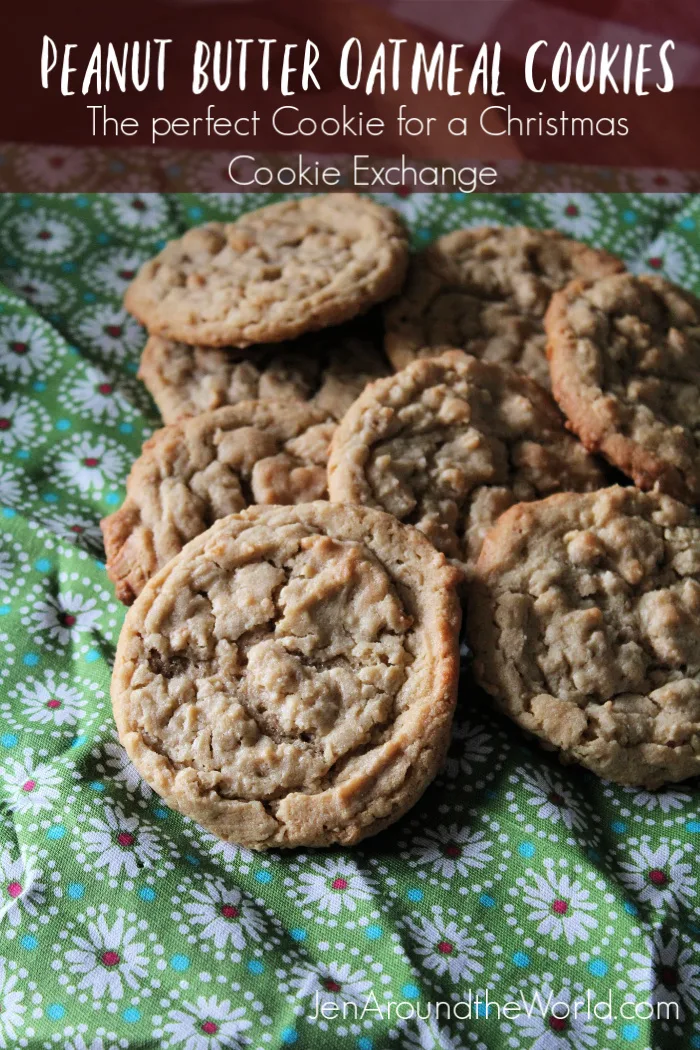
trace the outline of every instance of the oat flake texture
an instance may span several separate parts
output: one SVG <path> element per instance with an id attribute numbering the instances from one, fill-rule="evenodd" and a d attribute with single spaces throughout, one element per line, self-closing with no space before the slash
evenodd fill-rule
<path id="1" fill-rule="evenodd" d="M 656 791 L 615 786 L 578 766 L 565 766 L 526 737 L 476 686 L 465 664 L 446 765 L 415 807 L 388 829 L 349 848 L 253 851 L 229 846 L 162 802 L 135 770 L 116 738 L 108 693 L 116 643 L 125 614 L 105 573 L 99 520 L 121 507 L 126 478 L 144 440 L 162 424 L 136 373 L 146 334 L 122 308 L 122 296 L 140 265 L 186 229 L 207 221 L 229 223 L 273 197 L 125 195 L 0 196 L 0 1050 L 531 1050 L 671 1050 L 696 1047 L 700 1038 L 700 952 L 697 931 L 700 825 L 699 792 L 693 779 Z M 461 227 L 501 224 L 553 228 L 621 256 L 631 272 L 654 272 L 700 294 L 700 203 L 674 194 L 457 196 L 419 194 L 384 198 L 407 220 L 414 249 Z M 590 990 L 594 1003 L 611 995 L 612 1011 L 552 1022 L 549 1016 L 402 1019 L 370 1012 L 363 1018 L 317 1018 L 314 1002 L 360 1002 L 373 992 L 378 1002 L 457 1002 L 471 989 L 500 1003 L 537 993 L 570 1003 Z M 677 1003 L 678 1019 L 619 1016 L 623 1001 Z"/>

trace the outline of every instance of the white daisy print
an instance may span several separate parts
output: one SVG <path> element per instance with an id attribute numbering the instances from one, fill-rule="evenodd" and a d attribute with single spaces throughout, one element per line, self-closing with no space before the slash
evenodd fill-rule
<path id="1" fill-rule="evenodd" d="M 10 695 L 16 698 L 21 705 L 22 713 L 30 723 L 52 725 L 58 727 L 73 726 L 84 713 L 87 699 L 80 690 L 59 679 L 53 670 L 48 670 L 42 680 L 31 677 L 17 683 Z"/>
<path id="2" fill-rule="evenodd" d="M 373 989 L 373 983 L 364 969 L 353 971 L 350 963 L 332 962 L 328 964 L 309 965 L 294 965 L 289 981 L 289 986 L 294 992 L 294 999 L 312 999 L 315 1003 L 317 995 L 320 1004 L 332 1002 L 341 1007 L 344 1002 L 363 1004 Z"/>
<path id="3" fill-rule="evenodd" d="M 598 199 L 589 193 L 553 194 L 540 194 L 539 199 L 552 225 L 576 238 L 592 238 L 598 233 L 605 216 L 605 211 Z"/>
<path id="4" fill-rule="evenodd" d="M 0 372 L 15 381 L 25 381 L 37 375 L 45 376 L 53 373 L 60 365 L 65 352 L 59 341 L 55 338 L 42 320 L 36 317 L 22 317 L 17 315 L 6 318 L 0 326 Z"/>
<path id="5" fill-rule="evenodd" d="M 596 911 L 597 904 L 578 880 L 572 879 L 565 872 L 558 877 L 552 862 L 545 862 L 545 876 L 528 869 L 529 882 L 522 878 L 517 879 L 518 889 L 511 892 L 521 898 L 531 910 L 528 916 L 529 921 L 538 923 L 537 932 L 558 941 L 562 935 L 571 946 L 578 940 L 587 940 L 590 931 L 597 928 L 598 922 L 592 913 Z"/>
<path id="6" fill-rule="evenodd" d="M 446 772 L 449 777 L 456 777 L 462 775 L 469 777 L 475 776 L 488 760 L 494 749 L 492 736 L 483 725 L 472 726 L 462 723 L 455 726 L 453 737 L 455 745 L 446 762 Z"/>
<path id="7" fill-rule="evenodd" d="M 674 912 L 678 912 L 681 905 L 690 907 L 696 894 L 696 877 L 692 874 L 693 866 L 684 860 L 684 851 L 680 848 L 672 849 L 666 844 L 661 844 L 655 851 L 648 844 L 642 844 L 638 847 L 629 850 L 631 861 L 620 861 L 620 879 L 626 888 L 636 893 L 639 902 L 661 909 L 670 909 Z"/>
<path id="8" fill-rule="evenodd" d="M 74 184 L 84 176 L 86 169 L 86 160 L 83 152 L 75 148 L 56 146 L 32 146 L 32 148 L 19 154 L 18 165 L 23 177 L 32 182 L 38 182 L 42 189 L 53 192 Z"/>
<path id="9" fill-rule="evenodd" d="M 598 1047 L 597 1028 L 584 1008 L 574 1009 L 577 999 L 584 1003 L 583 997 L 576 996 L 569 987 L 564 987 L 557 994 L 546 981 L 532 992 L 537 995 L 537 1005 L 530 1010 L 531 997 L 524 995 L 524 1002 L 528 1008 L 517 1013 L 513 1019 L 518 1035 L 529 1050 L 564 1050 L 567 1046 L 577 1050 L 587 1050 Z M 513 988 L 511 1001 L 522 1002 L 524 993 Z"/>
<path id="10" fill-rule="evenodd" d="M 76 592 L 66 591 L 55 596 L 51 595 L 36 600 L 23 621 L 40 638 L 47 638 L 60 647 L 66 646 L 71 640 L 95 629 L 101 617 L 102 610 L 96 598 L 87 598 Z"/>
<path id="11" fill-rule="evenodd" d="M 306 870 L 300 874 L 296 892 L 299 903 L 305 906 L 315 905 L 318 910 L 332 916 L 339 915 L 344 909 L 351 912 L 356 911 L 358 903 L 371 900 L 376 891 L 373 881 L 359 871 L 354 862 L 341 858 L 337 859 L 333 858 L 320 862 L 311 862 Z"/>
<path id="12" fill-rule="evenodd" d="M 30 749 L 26 749 L 24 760 L 6 759 L 0 770 L 7 796 L 6 802 L 9 809 L 21 813 L 42 811 L 51 809 L 59 797 L 60 775 L 49 763 L 35 763 Z"/>
<path id="13" fill-rule="evenodd" d="M 13 1050 L 18 1045 L 17 1041 L 22 1035 L 27 1033 L 25 1020 L 26 1008 L 24 1004 L 24 993 L 19 986 L 19 976 L 11 970 L 7 959 L 0 957 L 0 1050 Z"/>
<path id="14" fill-rule="evenodd" d="M 115 781 L 124 785 L 126 791 L 132 794 L 139 794 L 142 798 L 149 799 L 153 793 L 148 784 L 143 780 L 128 756 L 125 750 L 119 743 L 110 741 L 102 745 L 102 760 L 108 776 Z"/>
<path id="15" fill-rule="evenodd" d="M 700 964 L 694 960 L 693 946 L 681 948 L 678 934 L 674 933 L 665 944 L 663 932 L 657 931 L 648 940 L 644 953 L 631 953 L 631 960 L 636 964 L 629 972 L 629 977 L 639 995 L 649 998 L 652 1003 L 676 1003 L 678 1007 L 678 1020 L 684 1020 L 686 1010 L 693 1016 L 697 1016 L 700 1009 Z"/>
<path id="16" fill-rule="evenodd" d="M 32 860 L 19 857 L 14 858 L 8 849 L 3 849 L 0 853 L 0 923 L 5 921 L 15 928 L 20 925 L 22 913 L 35 918 L 46 899 L 46 886 L 41 881 L 41 872 L 35 868 Z"/>
<path id="17" fill-rule="evenodd" d="M 546 769 L 536 770 L 524 767 L 520 776 L 520 782 L 528 795 L 526 802 L 528 809 L 532 808 L 532 813 L 542 820 L 547 820 L 554 824 L 561 822 L 570 830 L 585 830 L 591 822 L 587 818 L 580 803 L 569 788 L 565 786 L 559 774 Z"/>
<path id="18" fill-rule="evenodd" d="M 413 841 L 413 848 L 407 856 L 410 863 L 427 866 L 449 880 L 457 874 L 464 876 L 470 875 L 470 869 L 480 869 L 493 860 L 491 853 L 492 844 L 482 831 L 471 832 L 454 824 L 448 827 L 441 826 L 435 829 L 427 828 L 424 836 L 416 836 Z"/>
<path id="19" fill-rule="evenodd" d="M 697 265 L 692 247 L 681 238 L 670 232 L 664 232 L 654 241 L 648 247 L 645 255 L 637 269 L 649 273 L 660 273 L 671 281 L 679 282 L 688 280 L 688 273 L 693 271 Z"/>
<path id="20" fill-rule="evenodd" d="M 143 256 L 126 249 L 116 249 L 105 254 L 99 262 L 91 264 L 90 273 L 90 279 L 93 286 L 105 295 L 112 296 L 121 300 L 128 286 L 132 282 L 144 260 Z"/>
<path id="21" fill-rule="evenodd" d="M 58 216 L 43 208 L 37 208 L 6 220 L 0 232 L 0 238 L 8 250 L 20 258 L 53 261 L 61 261 L 69 259 L 84 246 L 86 231 L 82 224 L 64 215 Z"/>
<path id="22" fill-rule="evenodd" d="M 113 441 L 102 436 L 85 433 L 77 439 L 60 446 L 55 463 L 55 469 L 58 479 L 70 489 L 82 493 L 95 493 L 101 491 L 105 486 L 120 481 L 126 473 L 126 458 L 121 448 Z"/>
<path id="23" fill-rule="evenodd" d="M 625 787 L 621 790 L 632 795 L 631 804 L 638 808 L 651 812 L 658 808 L 663 814 L 668 814 L 676 810 L 680 810 L 691 801 L 691 795 L 683 790 L 675 789 L 666 789 L 655 791 L 646 791 L 633 787 Z"/>
<path id="24" fill-rule="evenodd" d="M 80 1033 L 68 1035 L 64 1034 L 64 1041 L 63 1050 L 121 1050 L 128 1045 L 122 1040 L 115 1033 L 108 1033 L 103 1036 L 99 1035 L 90 1040 L 86 1040 L 85 1036 Z M 87 1032 L 87 1025 L 83 1026 Z"/>
<path id="25" fill-rule="evenodd" d="M 31 401 L 14 394 L 0 401 L 0 451 L 9 452 L 20 446 L 31 446 L 44 439 L 41 432 L 50 429 L 49 418 L 43 408 Z"/>
<path id="26" fill-rule="evenodd" d="M 122 360 L 141 351 L 144 343 L 144 332 L 140 325 L 122 308 L 106 304 L 97 304 L 81 311 L 76 324 L 76 334 L 81 343 L 102 354 L 108 355 L 118 360 Z"/>
<path id="27" fill-rule="evenodd" d="M 6 506 L 15 507 L 22 505 L 23 501 L 23 486 L 26 480 L 22 471 L 11 465 L 4 463 L 0 463 L 0 503 Z"/>
<path id="28" fill-rule="evenodd" d="M 485 972 L 481 960 L 485 954 L 477 946 L 477 940 L 469 935 L 469 929 L 460 929 L 454 920 L 445 920 L 439 908 L 433 910 L 433 920 L 420 916 L 415 919 L 407 917 L 401 923 L 408 933 L 412 943 L 411 951 L 421 957 L 420 964 L 431 970 L 439 977 L 447 975 L 453 983 L 474 980 L 476 976 Z"/>
<path id="29" fill-rule="evenodd" d="M 432 1016 L 427 1020 L 418 1017 L 402 1022 L 397 1026 L 401 1034 L 401 1044 L 402 1050 L 465 1050 L 465 1045 L 460 1034 L 451 1034 L 447 1027 L 443 1027 Z M 485 1044 L 477 1043 L 473 1050 L 486 1050 Z"/>
<path id="30" fill-rule="evenodd" d="M 153 193 L 118 193 L 101 195 L 97 203 L 98 209 L 102 214 L 104 221 L 111 227 L 117 226 L 130 232 L 147 233 L 151 234 L 168 223 L 169 218 L 167 204 L 161 195 Z"/>
<path id="31" fill-rule="evenodd" d="M 96 1001 L 107 997 L 112 1000 L 120 1000 L 128 993 L 128 989 L 137 990 L 147 975 L 148 959 L 144 953 L 145 945 L 138 940 L 139 932 L 136 926 L 125 926 L 124 914 L 119 914 L 110 928 L 104 913 L 86 923 L 85 936 L 73 934 L 70 941 L 71 947 L 65 952 L 64 959 L 68 969 L 78 980 L 77 988 L 81 991 L 89 990 Z"/>
<path id="32" fill-rule="evenodd" d="M 0 548 L 0 591 L 5 590 L 11 582 L 14 576 L 14 564 L 13 559 L 9 551 Z"/>
<path id="33" fill-rule="evenodd" d="M 58 392 L 58 401 L 66 408 L 97 422 L 113 422 L 121 418 L 133 416 L 135 411 L 116 383 L 100 370 L 86 365 L 84 377 L 78 378 L 70 376 L 62 385 Z"/>
<path id="34" fill-rule="evenodd" d="M 234 1006 L 229 999 L 218 1000 L 216 996 L 200 996 L 192 1002 L 183 1001 L 180 1006 L 169 1011 L 165 1019 L 153 1018 L 161 1025 L 153 1033 L 161 1039 L 161 1045 L 167 1047 L 180 1047 L 184 1050 L 237 1050 L 250 1044 L 250 1040 L 245 1034 L 252 1024 L 245 1016 L 246 1006 Z"/>
<path id="35" fill-rule="evenodd" d="M 260 942 L 266 926 L 266 919 L 250 898 L 235 887 L 227 887 L 221 879 L 205 881 L 200 888 L 192 888 L 183 909 L 190 922 L 198 928 L 199 936 L 205 940 L 212 940 L 216 948 L 220 950 L 230 943 L 235 949 L 241 950 L 252 942 Z"/>
<path id="36" fill-rule="evenodd" d="M 102 815 L 89 817 L 81 830 L 81 840 L 86 853 L 91 855 L 88 860 L 89 865 L 95 869 L 106 868 L 109 875 L 114 877 L 122 873 L 133 879 L 142 868 L 154 868 L 163 855 L 158 834 L 155 829 L 139 821 L 138 817 L 127 815 L 120 806 L 113 807 L 105 805 Z"/>
<path id="37" fill-rule="evenodd" d="M 211 855 L 220 856 L 225 864 L 233 864 L 237 862 L 241 864 L 251 864 L 255 858 L 254 852 L 240 845 L 226 842 L 200 828 L 197 828 L 202 849 Z"/>
<path id="38" fill-rule="evenodd" d="M 99 522 L 83 513 L 69 507 L 66 511 L 58 512 L 53 511 L 37 514 L 44 526 L 63 539 L 83 547 L 97 554 L 104 554 L 103 537 L 99 526 Z"/>
<path id="39" fill-rule="evenodd" d="M 40 277 L 30 268 L 23 268 L 16 270 L 3 271 L 3 280 L 10 288 L 27 302 L 41 311 L 47 311 L 59 308 L 63 311 L 73 303 L 75 293 L 72 286 L 66 281 L 53 277 L 49 280 L 45 277 Z"/>

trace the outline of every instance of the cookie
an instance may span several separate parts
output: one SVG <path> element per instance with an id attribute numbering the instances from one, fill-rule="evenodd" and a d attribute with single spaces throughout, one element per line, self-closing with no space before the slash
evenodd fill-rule
<path id="1" fill-rule="evenodd" d="M 274 344 L 248 351 L 245 356 L 234 349 L 196 347 L 155 336 L 150 337 L 142 354 L 139 375 L 152 395 L 166 424 L 188 416 L 251 399 L 285 398 L 309 402 L 336 419 L 340 419 L 368 382 L 385 375 L 390 371 L 382 350 L 355 323 L 306 336 L 288 344 Z"/>
<path id="2" fill-rule="evenodd" d="M 537 384 L 513 370 L 453 350 L 437 358 L 418 360 L 394 376 L 371 383 L 350 409 L 334 434 L 329 461 L 329 492 L 332 500 L 382 508 L 421 530 L 437 548 L 469 570 L 479 554 L 483 537 L 498 515 L 515 502 L 534 499 L 563 489 L 592 490 L 605 484 L 599 466 L 566 430 L 560 414 L 550 396 Z"/>
<path id="3" fill-rule="evenodd" d="M 112 685 L 113 708 L 121 740 L 138 771 L 164 800 L 223 839 L 252 848 L 349 845 L 393 823 L 414 804 L 438 771 L 448 746 L 458 678 L 459 605 L 456 596 L 457 574 L 418 532 L 375 510 L 317 502 L 294 507 L 255 507 L 222 520 L 192 542 L 148 583 L 126 618 L 117 649 Z"/>
<path id="4" fill-rule="evenodd" d="M 165 427 L 147 441 L 127 480 L 127 497 L 121 508 L 101 522 L 107 558 L 107 572 L 121 601 L 129 604 L 143 588 L 147 580 L 190 541 L 220 518 L 241 510 L 250 504 L 290 504 L 306 502 L 326 496 L 326 458 L 335 423 L 321 411 L 301 403 L 271 400 L 242 402 Z"/>
<path id="5" fill-rule="evenodd" d="M 632 487 L 614 487 L 591 494 L 561 493 L 539 502 L 515 505 L 501 517 L 484 542 L 470 596 L 468 630 L 477 679 L 511 718 L 569 761 L 576 761 L 611 781 L 650 788 L 700 774 L 700 519 L 688 506 L 660 493 L 643 493 Z"/>
<path id="6" fill-rule="evenodd" d="M 553 298 L 546 317 L 553 394 L 586 447 L 600 453 L 644 489 L 657 486 L 675 497 L 691 503 L 700 502 L 700 300 L 658 276 L 636 276 L 625 274 L 591 282 L 575 281 Z"/>
<path id="7" fill-rule="evenodd" d="M 210 223 L 193 229 L 170 243 L 153 259 L 145 263 L 126 292 L 125 307 L 147 327 L 150 333 L 195 345 L 246 347 L 254 344 L 286 340 L 348 320 L 397 292 L 403 283 L 408 259 L 407 232 L 396 212 L 353 194 L 331 194 L 285 201 L 245 214 L 232 224 Z"/>
<path id="8" fill-rule="evenodd" d="M 556 230 L 537 230 L 524 227 L 484 227 L 455 231 L 440 238 L 413 259 L 405 288 L 396 300 L 387 305 L 385 349 L 392 364 L 398 370 L 416 358 L 432 356 L 447 347 L 462 348 L 476 357 L 517 368 L 548 388 L 549 374 L 546 360 L 543 318 L 552 293 L 577 276 L 594 278 L 622 270 L 623 263 L 607 253 L 567 238 Z"/>

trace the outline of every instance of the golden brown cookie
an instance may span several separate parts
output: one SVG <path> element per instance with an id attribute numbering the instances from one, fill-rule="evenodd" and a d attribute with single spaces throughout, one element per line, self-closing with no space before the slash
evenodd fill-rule
<path id="1" fill-rule="evenodd" d="M 538 230 L 519 226 L 464 229 L 443 236 L 413 258 L 406 286 L 398 298 L 387 305 L 385 315 L 386 330 L 385 347 L 390 361 L 398 370 L 419 357 L 433 356 L 448 347 L 461 348 L 484 360 L 515 367 L 548 388 L 549 382 L 542 320 L 552 294 L 577 276 L 595 278 L 625 269 L 622 262 L 607 253 L 567 238 L 556 230 Z"/>
<path id="2" fill-rule="evenodd" d="M 553 298 L 546 319 L 553 393 L 574 429 L 588 449 L 599 452 L 646 490 L 657 484 L 661 490 L 692 504 L 700 501 L 700 300 L 660 277 L 624 274 L 591 282 L 575 281 Z"/>
<path id="3" fill-rule="evenodd" d="M 477 560 L 484 534 L 500 514 L 515 502 L 534 499 L 563 489 L 592 490 L 605 483 L 596 461 L 565 431 L 563 420 L 550 396 L 537 384 L 517 372 L 452 350 L 437 358 L 416 361 L 396 375 L 371 383 L 350 409 L 334 435 L 329 462 L 329 490 L 331 500 L 379 507 L 420 529 L 436 547 L 468 569 Z"/>
<path id="4" fill-rule="evenodd" d="M 403 283 L 408 259 L 407 233 L 399 215 L 390 209 L 353 194 L 329 194 L 285 201 L 245 214 L 231 224 L 213 222 L 193 229 L 167 245 L 157 256 L 144 264 L 126 292 L 125 305 L 153 334 L 196 345 L 245 347 L 255 343 L 278 342 L 349 320 L 397 292 Z"/>
<path id="5" fill-rule="evenodd" d="M 388 373 L 390 369 L 381 349 L 362 326 L 353 323 L 306 336 L 289 343 L 268 345 L 249 350 L 245 355 L 233 348 L 196 347 L 155 336 L 150 337 L 143 352 L 138 373 L 153 397 L 166 424 L 193 415 L 245 400 L 283 398 L 309 402 L 336 419 L 340 419 L 367 383 Z"/>
<path id="6" fill-rule="evenodd" d="M 685 505 L 659 493 L 643 493 L 632 487 L 615 487 L 588 494 L 561 493 L 539 502 L 517 505 L 506 512 L 485 538 L 469 600 L 468 639 L 474 653 L 476 678 L 508 715 L 568 761 L 576 761 L 614 782 L 651 788 L 700 774 L 700 518 Z"/>
<path id="7" fill-rule="evenodd" d="M 127 479 L 127 497 L 121 508 L 101 522 L 107 557 L 107 572 L 121 601 L 130 604 L 152 575 L 180 551 L 185 544 L 222 517 L 241 510 L 252 503 L 287 504 L 307 502 L 325 496 L 328 447 L 336 423 L 323 412 L 297 401 L 247 401 L 190 418 L 157 431 L 145 444 Z"/>
<path id="8" fill-rule="evenodd" d="M 392 824 L 417 801 L 440 767 L 448 745 L 458 677 L 459 606 L 456 597 L 457 574 L 417 531 L 378 511 L 319 502 L 295 507 L 254 507 L 220 521 L 192 542 L 148 583 L 127 616 L 117 649 L 111 695 L 120 738 L 140 774 L 168 803 L 225 840 L 254 848 L 351 844 Z"/>

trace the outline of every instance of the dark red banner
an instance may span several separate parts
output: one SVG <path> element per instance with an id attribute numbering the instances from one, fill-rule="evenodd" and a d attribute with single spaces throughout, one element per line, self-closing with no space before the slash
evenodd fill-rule
<path id="1" fill-rule="evenodd" d="M 700 146 L 695 131 L 700 100 L 700 16 L 696 4 L 564 3 L 553 0 L 365 0 L 307 0 L 302 4 L 262 0 L 208 2 L 123 0 L 118 6 L 81 2 L 33 2 L 6 9 L 0 81 L 7 101 L 0 116 L 0 135 L 9 163 L 0 173 L 4 188 L 45 189 L 46 176 L 35 172 L 53 164 L 58 185 L 62 169 L 72 168 L 86 189 L 114 188 L 118 165 L 126 164 L 135 190 L 162 189 L 177 168 L 188 171 L 185 188 L 245 190 L 364 188 L 393 190 L 398 182 L 425 189 L 497 190 L 507 188 L 509 165 L 517 160 L 543 169 L 548 165 L 628 171 L 700 172 Z M 52 147 L 53 155 L 29 150 L 29 145 Z M 209 181 L 194 172 L 209 166 Z"/>

